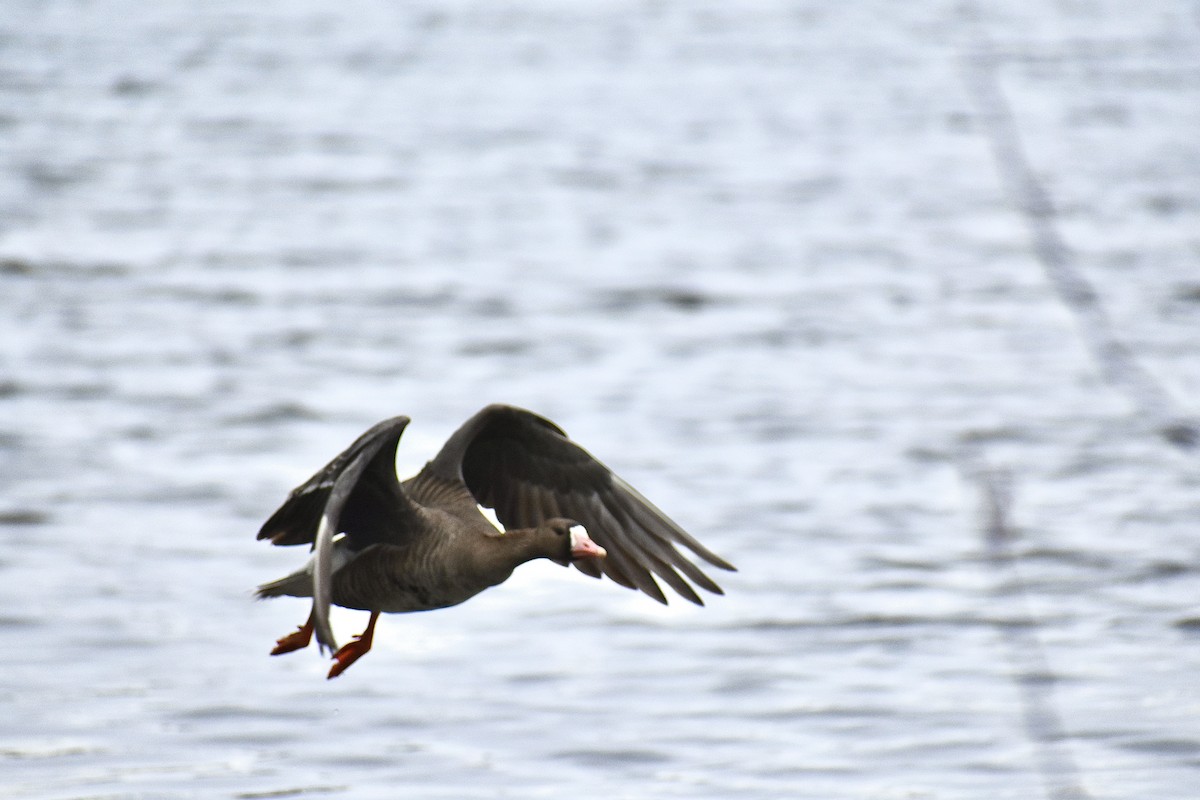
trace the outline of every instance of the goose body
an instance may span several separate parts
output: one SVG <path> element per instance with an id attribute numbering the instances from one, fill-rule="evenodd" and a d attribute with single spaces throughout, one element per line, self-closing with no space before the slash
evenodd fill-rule
<path id="1" fill-rule="evenodd" d="M 258 537 L 279 545 L 311 544 L 314 554 L 303 568 L 258 588 L 258 597 L 312 597 L 310 619 L 297 631 L 279 640 L 273 655 L 307 647 L 314 632 L 321 647 L 335 651 L 331 679 L 369 649 L 378 614 L 423 611 L 456 605 L 507 579 L 518 565 L 543 557 L 598 578 L 604 576 L 667 603 L 656 577 L 692 603 L 703 604 L 691 584 L 720 595 L 722 589 L 675 547 L 680 544 L 711 565 L 732 571 L 732 566 L 698 542 L 547 419 L 513 406 L 489 405 L 463 424 L 418 474 L 400 483 L 395 473 L 395 451 L 409 418 L 395 417 L 376 424 L 290 495 L 259 531 Z M 330 604 L 372 612 L 366 631 L 338 650 L 328 619 Z M 483 514 L 479 506 L 491 507 L 505 530 L 500 532 Z"/>

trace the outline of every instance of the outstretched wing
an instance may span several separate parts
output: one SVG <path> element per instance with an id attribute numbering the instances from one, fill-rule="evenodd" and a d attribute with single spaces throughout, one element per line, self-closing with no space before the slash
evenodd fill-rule
<path id="1" fill-rule="evenodd" d="M 461 477 L 479 504 L 492 508 L 505 527 L 530 527 L 558 515 L 584 524 L 592 538 L 609 552 L 606 559 L 576 561 L 578 569 L 596 578 L 602 573 L 625 587 L 638 589 L 661 602 L 667 603 L 655 575 L 688 601 L 704 605 L 691 584 L 720 595 L 723 590 L 675 546 L 680 544 L 708 563 L 728 571 L 736 568 L 709 550 L 634 489 L 567 436 L 559 426 L 531 412 L 511 406 L 490 405 L 466 422 L 450 439 L 429 468 L 448 478 Z"/>
<path id="2" fill-rule="evenodd" d="M 344 532 L 361 540 L 354 542 L 356 550 L 377 541 L 380 520 L 395 516 L 397 502 L 401 495 L 395 471 L 395 453 L 400 437 L 410 420 L 407 416 L 397 416 L 374 425 L 346 449 L 310 478 L 291 492 L 286 500 L 263 525 L 257 536 L 259 540 L 268 539 L 275 545 L 311 544 L 315 542 L 320 521 L 328 506 L 333 488 L 359 456 L 365 456 L 362 466 L 353 472 L 353 480 L 342 482 L 346 496 L 342 498 L 342 511 L 334 521 L 335 533 Z"/>

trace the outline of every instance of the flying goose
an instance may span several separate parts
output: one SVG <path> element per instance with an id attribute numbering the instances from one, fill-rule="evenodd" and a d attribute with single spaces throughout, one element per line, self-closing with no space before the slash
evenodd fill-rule
<path id="1" fill-rule="evenodd" d="M 666 598 L 655 576 L 688 601 L 704 605 L 691 583 L 717 595 L 724 591 L 675 546 L 680 544 L 713 566 L 732 571 L 736 569 L 697 541 L 629 485 L 573 441 L 556 424 L 527 410 L 493 403 L 472 416 L 447 441 L 437 456 L 414 476 L 400 483 L 394 461 L 400 437 L 411 419 L 400 415 L 376 424 L 307 481 L 296 488 L 264 524 L 256 537 L 278 545 L 311 544 L 314 554 L 303 569 L 257 588 L 257 597 L 312 597 L 311 617 L 298 630 L 278 640 L 272 656 L 307 647 L 315 631 L 319 648 L 334 653 L 329 678 L 336 677 L 369 650 L 379 614 L 421 611 L 456 605 L 507 579 L 519 564 L 544 557 L 642 592 L 665 604 Z M 339 649 L 329 623 L 329 604 L 371 612 L 365 631 Z M 505 529 L 502 533 L 481 513 L 480 506 L 491 508 Z"/>

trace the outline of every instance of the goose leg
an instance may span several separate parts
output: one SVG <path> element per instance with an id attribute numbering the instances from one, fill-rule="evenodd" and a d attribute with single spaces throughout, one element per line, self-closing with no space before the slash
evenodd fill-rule
<path id="1" fill-rule="evenodd" d="M 354 662 L 370 650 L 372 644 L 374 629 L 380 612 L 372 611 L 367 627 L 362 634 L 356 636 L 349 642 L 340 648 L 333 656 L 334 663 L 328 675 L 328 679 L 335 678 L 347 669 Z"/>
<path id="2" fill-rule="evenodd" d="M 307 647 L 313 634 L 313 619 L 311 615 L 308 621 L 297 630 L 277 640 L 275 648 L 271 651 L 271 655 L 279 655 Z"/>

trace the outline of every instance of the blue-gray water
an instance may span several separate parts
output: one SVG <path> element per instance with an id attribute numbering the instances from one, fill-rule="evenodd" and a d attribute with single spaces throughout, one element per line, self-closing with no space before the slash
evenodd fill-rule
<path id="1" fill-rule="evenodd" d="M 1029 4 L 891 3 L 59 2 L 7 1 L 0 23 L 0 797 L 67 798 L 1031 798 L 1194 798 L 1200 791 L 1200 455 L 1172 445 L 1104 362 L 1105 342 L 1119 342 L 1183 416 L 1200 412 L 1200 29 L 1194 4 L 1176 2 Z M 249 589 L 294 567 L 305 554 L 254 542 L 256 528 L 292 488 L 378 418 L 409 413 L 399 470 L 414 471 L 460 421 L 491 400 L 521 404 L 546 414 L 741 570 L 705 610 L 653 601 L 550 565 L 534 565 L 459 609 L 382 620 L 374 652 L 333 683 L 313 651 L 270 659 L 270 645 L 308 614 L 303 601 L 252 602 Z M 995 87 L 1010 106 L 1021 151 L 1058 210 L 1051 222 L 1096 296 L 1072 295 L 1036 256 L 1030 224 L 969 71 L 980 51 L 993 53 Z M 975 457 L 1012 476 L 1012 565 L 988 561 Z M 344 612 L 334 619 L 343 640 L 365 620 Z"/>

